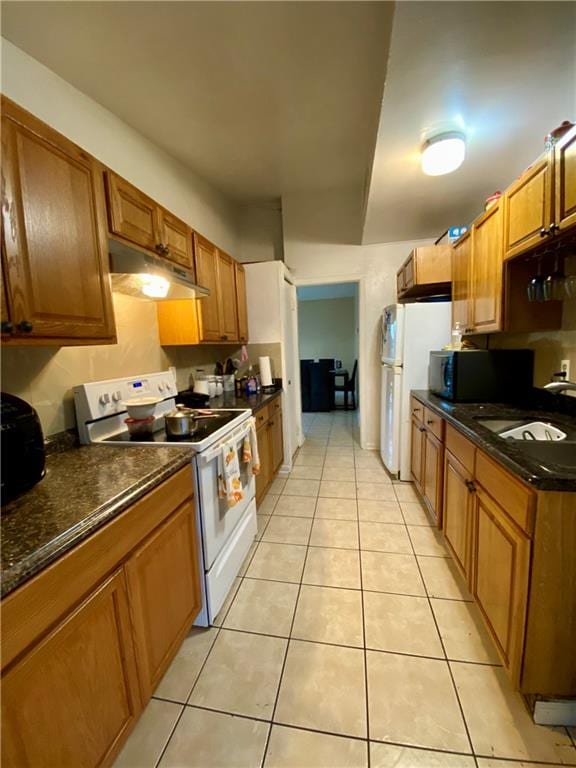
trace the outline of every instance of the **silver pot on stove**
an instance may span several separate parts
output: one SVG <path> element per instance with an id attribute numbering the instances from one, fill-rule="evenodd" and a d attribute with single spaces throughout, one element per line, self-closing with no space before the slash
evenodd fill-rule
<path id="1" fill-rule="evenodd" d="M 194 434 L 197 428 L 197 421 L 198 417 L 195 410 L 183 405 L 177 405 L 175 409 L 165 414 L 165 426 L 167 434 L 172 437 L 188 437 Z"/>

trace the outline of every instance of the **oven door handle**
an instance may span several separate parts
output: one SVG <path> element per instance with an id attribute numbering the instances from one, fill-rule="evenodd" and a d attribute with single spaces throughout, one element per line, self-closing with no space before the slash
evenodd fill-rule
<path id="1" fill-rule="evenodd" d="M 224 444 L 225 445 L 232 441 L 237 441 L 241 439 L 243 440 L 250 433 L 252 425 L 248 419 L 248 426 L 244 425 L 236 431 L 218 443 L 216 447 L 207 452 L 198 454 L 198 457 L 201 461 L 203 465 L 208 463 L 218 456 Z"/>

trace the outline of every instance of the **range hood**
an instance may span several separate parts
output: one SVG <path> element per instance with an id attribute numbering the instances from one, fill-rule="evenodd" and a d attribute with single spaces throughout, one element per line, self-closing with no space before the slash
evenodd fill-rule
<path id="1" fill-rule="evenodd" d="M 132 247 L 114 239 L 109 239 L 109 246 L 111 282 L 113 291 L 144 299 L 151 299 L 156 301 L 178 299 L 195 299 L 210 295 L 209 290 L 196 284 L 194 280 L 194 273 L 190 271 Z"/>

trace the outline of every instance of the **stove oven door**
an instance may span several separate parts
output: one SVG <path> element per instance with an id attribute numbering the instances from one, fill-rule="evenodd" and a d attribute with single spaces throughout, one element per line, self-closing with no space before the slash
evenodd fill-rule
<path id="1" fill-rule="evenodd" d="M 248 528 L 256 534 L 256 522 L 255 505 L 251 503 L 255 496 L 255 477 L 252 472 L 252 466 L 241 461 L 242 444 L 250 429 L 249 422 L 245 422 L 219 444 L 197 455 L 196 460 L 197 491 L 202 532 L 204 562 L 205 572 L 210 570 L 241 522 L 246 526 L 245 516 L 254 518 Z M 244 496 L 235 506 L 229 508 L 226 499 L 219 498 L 218 479 L 219 455 L 223 444 L 233 438 L 239 456 L 242 487 Z"/>

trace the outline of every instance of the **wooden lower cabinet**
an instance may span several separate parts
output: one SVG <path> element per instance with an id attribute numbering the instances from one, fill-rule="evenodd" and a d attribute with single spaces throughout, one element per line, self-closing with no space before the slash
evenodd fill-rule
<path id="1" fill-rule="evenodd" d="M 472 474 L 450 452 L 446 450 L 444 461 L 444 480 L 442 517 L 444 534 L 458 566 L 468 581 L 470 576 L 472 519 L 473 509 L 473 493 Z"/>
<path id="2" fill-rule="evenodd" d="M 7 768 L 54 766 L 74 768 L 98 766 L 109 763 L 133 725 L 141 709 L 141 704 L 133 648 L 124 570 L 120 568 L 86 597 L 79 607 L 66 617 L 30 652 L 2 678 L 2 764 Z"/>
<path id="3" fill-rule="evenodd" d="M 283 438 L 283 425 L 281 404 L 279 398 L 256 414 L 258 447 L 260 459 L 260 472 L 256 477 L 256 499 L 257 505 L 263 499 L 284 459 Z"/>
<path id="4" fill-rule="evenodd" d="M 425 432 L 421 422 L 414 417 L 411 422 L 411 471 L 412 477 L 418 489 L 422 492 L 423 481 L 422 464 L 424 440 L 424 436 Z"/>
<path id="5" fill-rule="evenodd" d="M 201 596 L 191 468 L 186 466 L 40 573 L 2 600 L 2 765 L 6 768 L 91 768 L 111 765 L 200 609 Z"/>
<path id="6" fill-rule="evenodd" d="M 156 532 L 150 536 L 132 556 L 126 565 L 135 643 L 142 692 L 145 699 L 150 697 L 201 607 L 201 594 L 197 561 L 190 556 L 197 551 L 194 518 L 194 505 L 189 500 Z"/>
<path id="7" fill-rule="evenodd" d="M 528 592 L 530 555 L 530 539 L 513 524 L 505 512 L 481 487 L 475 492 L 474 512 L 472 592 L 481 610 L 487 625 L 497 645 L 506 666 L 513 679 L 517 681 L 520 674 Z"/>
<path id="8" fill-rule="evenodd" d="M 424 500 L 437 526 L 441 528 L 442 518 L 442 496 L 443 474 L 443 446 L 441 441 L 429 431 L 427 429 L 424 433 L 422 471 L 422 485 Z"/>

